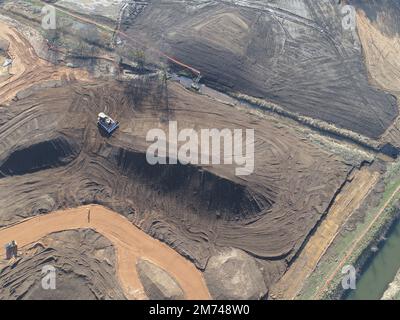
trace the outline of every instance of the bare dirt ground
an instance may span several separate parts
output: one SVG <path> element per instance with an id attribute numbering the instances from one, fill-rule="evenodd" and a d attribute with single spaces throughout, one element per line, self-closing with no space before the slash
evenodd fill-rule
<path id="1" fill-rule="evenodd" d="M 355 172 L 351 178 L 351 182 L 344 188 L 335 200 L 326 217 L 317 229 L 315 233 L 309 238 L 304 248 L 285 274 L 272 289 L 271 297 L 282 299 L 294 299 L 301 289 L 304 282 L 311 274 L 315 269 L 319 261 L 338 234 L 346 221 L 360 206 L 370 191 L 374 188 L 379 176 L 379 172 L 373 172 L 368 169 L 363 169 Z"/>
<path id="2" fill-rule="evenodd" d="M 357 36 L 342 27 L 341 5 L 331 1 L 290 1 L 285 3 L 274 1 L 210 1 L 206 4 L 197 6 L 189 1 L 182 3 L 152 1 L 146 8 L 132 23 L 125 32 L 144 46 L 156 46 L 171 55 L 201 71 L 206 83 L 221 90 L 239 92 L 275 103 L 286 110 L 333 123 L 338 127 L 348 129 L 372 138 L 376 138 L 383 134 L 398 115 L 395 98 L 379 90 L 368 82 L 368 73 L 364 63 L 362 50 Z"/>
<path id="3" fill-rule="evenodd" d="M 359 11 L 357 17 L 358 31 L 363 47 L 366 63 L 372 82 L 382 89 L 387 91 L 396 96 L 399 102 L 400 96 L 400 62 L 398 57 L 400 56 L 400 34 L 388 34 L 381 30 L 382 26 L 379 20 L 375 21 L 371 21 L 363 11 Z M 381 140 L 390 141 L 394 146 L 399 146 L 400 130 L 400 121 L 398 118 L 389 128 Z"/>
<path id="4" fill-rule="evenodd" d="M 376 23 L 370 21 L 363 11 L 359 11 L 357 17 L 357 22 L 358 30 L 363 49 L 368 70 L 373 81 L 380 87 L 395 94 L 400 95 L 400 62 L 398 58 L 400 54 L 400 36 L 389 36 L 381 31 Z"/>
<path id="5" fill-rule="evenodd" d="M 308 233 L 326 210 L 335 192 L 342 184 L 351 168 L 339 159 L 298 138 L 294 131 L 243 112 L 233 113 L 230 107 L 189 92 L 175 84 L 169 86 L 169 107 L 165 110 L 164 101 L 155 99 L 156 94 L 145 95 L 144 100 L 133 106 L 128 100 L 121 85 L 111 82 L 94 86 L 73 84 L 68 87 L 43 90 L 11 104 L 7 114 L 10 120 L 0 128 L 2 139 L 0 170 L 4 176 L 0 180 L 2 199 L 7 210 L 0 213 L 2 224 L 12 223 L 20 218 L 66 206 L 71 207 L 90 202 L 102 203 L 126 215 L 148 233 L 164 241 L 195 261 L 200 268 L 204 267 L 214 245 L 237 247 L 264 259 L 283 259 L 292 257 Z M 236 177 L 232 166 L 215 166 L 202 169 L 189 166 L 149 166 L 145 159 L 145 134 L 149 128 L 166 128 L 165 117 L 178 121 L 180 128 L 191 127 L 240 128 L 250 125 L 256 129 L 256 172 L 248 177 Z M 100 137 L 95 120 L 96 114 L 105 109 L 116 119 L 121 119 L 121 130 L 109 139 Z M 47 152 L 47 158 L 40 155 Z M 228 121 L 226 114 L 231 115 Z"/>
<path id="6" fill-rule="evenodd" d="M 10 261 L 3 260 L 3 256 L 0 257 L 0 300 L 6 300 L 103 300 L 126 299 L 117 277 L 116 266 L 115 250 L 111 242 L 103 236 L 91 229 L 80 229 L 52 233 L 39 240 L 19 249 L 18 256 Z M 55 273 L 55 290 L 46 290 L 42 285 L 43 275 L 42 271 L 53 266 Z"/>
<path id="7" fill-rule="evenodd" d="M 57 5 L 68 8 L 78 11 L 83 12 L 88 15 L 106 17 L 113 20 L 117 20 L 119 15 L 119 10 L 125 1 L 121 0 L 99 0 L 101 1 L 85 0 L 78 1 L 70 0 L 62 0 L 57 2 Z"/>
<path id="8" fill-rule="evenodd" d="M 4 103 L 15 97 L 18 92 L 28 88 L 34 84 L 52 80 L 68 80 L 79 79 L 84 81 L 88 81 L 88 74 L 81 70 L 76 70 L 63 67 L 57 67 L 41 59 L 36 55 L 34 50 L 28 41 L 19 33 L 15 29 L 0 21 L 0 37 L 10 42 L 9 54 L 13 61 L 10 71 L 11 77 L 0 83 L 0 103 Z"/>
<path id="9" fill-rule="evenodd" d="M 210 297 L 201 273 L 196 269 L 192 263 L 164 244 L 154 239 L 138 229 L 124 217 L 105 208 L 98 206 L 84 206 L 84 207 L 57 212 L 26 220 L 8 228 L 0 230 L 0 243 L 6 243 L 13 239 L 22 247 L 37 241 L 51 233 L 67 230 L 82 229 L 92 229 L 109 239 L 116 250 L 116 265 L 117 273 L 126 297 L 133 299 L 144 299 L 145 295 L 135 267 L 138 258 L 145 258 L 165 270 L 178 281 L 188 299 L 209 299 Z M 2 248 L 1 255 L 6 254 Z"/>
<path id="10" fill-rule="evenodd" d="M 95 83 L 66 83 L 60 88 L 37 89 L 0 110 L 0 201 L 2 209 L 0 213 L 0 224 L 4 226 L 38 214 L 89 203 L 103 204 L 124 215 L 148 234 L 163 241 L 194 262 L 202 270 L 216 247 L 237 247 L 263 260 L 267 287 L 281 276 L 287 263 L 295 254 L 312 229 L 327 209 L 336 191 L 345 181 L 351 167 L 341 159 L 308 142 L 294 130 L 281 126 L 278 122 L 242 112 L 235 112 L 232 107 L 188 91 L 173 83 L 167 86 L 156 79 L 145 82 L 138 82 L 128 89 L 124 83 L 113 81 L 99 81 Z M 152 128 L 168 129 L 166 120 L 177 120 L 180 128 L 254 128 L 256 132 L 255 173 L 247 177 L 236 177 L 232 166 L 149 166 L 144 155 L 149 143 L 144 142 L 147 131 Z M 96 125 L 97 113 L 104 111 L 121 122 L 120 130 L 110 138 L 102 137 Z M 27 76 L 26 82 L 21 78 L 9 87 L 11 93 L 33 82 Z M 28 46 L 19 50 L 23 57 L 31 52 Z"/>
<path id="11" fill-rule="evenodd" d="M 268 289 L 288 270 L 271 292 L 275 297 L 294 298 L 307 278 L 312 272 L 350 214 L 357 209 L 376 181 L 378 175 L 363 169 L 352 177 L 353 181 L 345 186 L 331 207 L 336 191 L 348 180 L 352 165 L 308 140 L 296 130 L 281 124 L 274 118 L 260 117 L 186 90 L 174 83 L 152 80 L 131 82 L 107 81 L 87 82 L 88 76 L 80 70 L 55 67 L 38 58 L 29 43 L 13 28 L 0 23 L 0 36 L 11 42 L 10 54 L 14 59 L 13 76 L 0 84 L 1 103 L 10 102 L 6 108 L 0 107 L 0 209 L 0 225 L 7 226 L 28 217 L 91 203 L 101 204 L 122 215 L 152 237 L 160 240 L 193 262 L 198 269 L 204 270 L 210 257 L 221 247 L 233 247 L 246 251 L 263 267 L 264 280 Z M 381 139 L 398 144 L 397 124 L 391 124 L 398 113 L 396 101 L 389 93 L 397 95 L 397 35 L 380 30 L 382 26 L 359 14 L 359 31 L 366 62 L 365 67 L 361 47 L 353 36 L 339 31 L 338 7 L 306 1 L 298 7 L 288 4 L 284 9 L 271 2 L 272 11 L 260 13 L 249 5 L 241 6 L 211 1 L 184 11 L 181 4 L 152 2 L 125 32 L 138 42 L 154 46 L 200 69 L 210 85 L 228 91 L 241 91 L 279 103 L 290 110 L 325 120 L 374 138 L 379 137 L 390 125 L 389 134 Z M 149 129 L 160 128 L 167 130 L 168 120 L 178 121 L 179 128 L 230 128 L 254 128 L 256 132 L 256 166 L 254 174 L 247 177 L 236 177 L 232 166 L 149 166 L 145 158 L 145 136 Z M 96 116 L 102 110 L 121 122 L 120 130 L 110 138 L 102 137 L 96 125 Z M 132 297 L 145 297 L 132 270 L 119 271 L 119 277 L 134 285 L 123 288 Z M 65 80 L 60 87 L 26 89 L 48 80 Z M 329 208 L 329 212 L 316 231 L 314 229 Z M 313 58 L 318 51 L 320 60 Z"/>

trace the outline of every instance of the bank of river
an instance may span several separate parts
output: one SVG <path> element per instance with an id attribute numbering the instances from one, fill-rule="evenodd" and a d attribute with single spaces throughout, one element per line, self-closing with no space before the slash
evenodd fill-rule
<path id="1" fill-rule="evenodd" d="M 383 244 L 379 251 L 369 260 L 364 268 L 364 270 L 357 281 L 357 289 L 349 292 L 345 298 L 349 300 L 379 300 L 395 277 L 400 267 L 400 221 L 398 218 L 394 225 L 390 230 L 387 236 L 387 240 Z"/>

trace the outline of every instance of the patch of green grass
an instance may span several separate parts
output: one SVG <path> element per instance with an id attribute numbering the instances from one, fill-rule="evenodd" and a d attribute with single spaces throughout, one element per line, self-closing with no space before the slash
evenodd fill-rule
<path id="1" fill-rule="evenodd" d="M 368 211 L 363 222 L 358 223 L 355 230 L 341 234 L 335 240 L 327 252 L 322 258 L 316 269 L 313 273 L 306 281 L 302 291 L 298 297 L 300 299 L 313 299 L 318 291 L 324 284 L 326 280 L 332 273 L 336 269 L 338 264 L 345 256 L 355 240 L 370 224 L 377 214 L 392 195 L 396 189 L 400 186 L 400 161 L 389 166 L 384 178 L 385 186 L 385 190 L 382 195 L 381 200 L 378 206 Z M 349 264 L 355 264 L 358 258 L 376 236 L 381 229 L 381 227 L 393 219 L 394 215 L 393 204 L 400 199 L 400 192 L 392 200 L 359 244 L 347 260 L 344 265 Z M 334 289 L 336 289 L 342 278 L 341 272 L 338 272 L 321 298 L 330 298 Z"/>

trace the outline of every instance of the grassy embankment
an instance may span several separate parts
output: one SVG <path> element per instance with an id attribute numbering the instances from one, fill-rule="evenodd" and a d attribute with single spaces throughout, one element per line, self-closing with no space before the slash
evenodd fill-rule
<path id="1" fill-rule="evenodd" d="M 341 272 L 342 267 L 346 265 L 355 265 L 358 259 L 371 242 L 379 236 L 383 226 L 389 223 L 393 218 L 395 214 L 394 205 L 400 198 L 400 193 L 398 189 L 400 188 L 400 161 L 390 164 L 384 178 L 385 189 L 382 195 L 378 206 L 368 210 L 363 221 L 358 222 L 356 228 L 351 231 L 345 231 L 340 233 L 319 263 L 315 271 L 307 280 L 297 299 L 329 299 L 333 297 L 337 288 L 340 283 L 343 276 Z M 338 263 L 341 266 L 338 271 Z"/>

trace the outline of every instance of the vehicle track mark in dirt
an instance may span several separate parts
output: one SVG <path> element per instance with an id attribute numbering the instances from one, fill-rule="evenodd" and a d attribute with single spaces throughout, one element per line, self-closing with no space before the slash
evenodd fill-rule
<path id="1" fill-rule="evenodd" d="M 398 57 L 400 56 L 400 36 L 396 35 L 388 35 L 379 29 L 379 23 L 370 21 L 363 11 L 357 11 L 357 23 L 359 36 L 362 44 L 366 63 L 371 81 L 384 90 L 388 91 L 397 97 L 399 106 L 400 92 L 400 61 Z M 400 118 L 398 117 L 394 123 L 390 126 L 381 140 L 390 142 L 396 146 L 400 146 L 399 142 L 400 136 Z"/>
<path id="2" fill-rule="evenodd" d="M 334 125 L 340 129 L 346 129 L 373 138 L 379 137 L 393 121 L 398 112 L 393 97 L 378 90 L 369 84 L 361 50 L 352 33 L 342 29 L 340 11 L 335 3 L 328 1 L 319 2 L 311 1 L 284 1 L 285 5 L 279 0 L 267 4 L 261 1 L 257 4 L 235 1 L 215 1 L 210 5 L 191 11 L 185 11 L 180 4 L 151 2 L 144 13 L 125 31 L 131 38 L 144 39 L 163 48 L 164 52 L 200 70 L 207 85 L 225 92 L 240 93 L 259 98 L 282 107 L 286 111 L 320 120 Z M 296 4 L 301 3 L 307 15 L 301 16 Z"/>
<path id="3" fill-rule="evenodd" d="M 284 265 L 295 253 L 307 235 L 325 212 L 336 191 L 345 181 L 351 166 L 298 136 L 294 130 L 243 112 L 233 112 L 231 107 L 186 90 L 174 83 L 168 85 L 169 99 L 168 118 L 179 123 L 178 128 L 201 128 L 233 129 L 254 128 L 256 133 L 255 150 L 255 171 L 251 176 L 235 177 L 233 165 L 216 165 L 205 168 L 192 166 L 150 166 L 146 161 L 146 134 L 150 129 L 161 128 L 168 132 L 168 123 L 159 119 L 165 114 L 163 99 L 157 99 L 158 79 L 153 83 L 141 84 L 140 94 L 145 93 L 141 102 L 131 103 L 121 82 L 102 82 L 96 85 L 75 83 L 59 88 L 39 90 L 26 98 L 9 104 L 13 114 L 8 122 L 0 127 L 0 136 L 4 136 L 4 141 L 0 141 L 0 169 L 5 175 L 0 182 L 0 222 L 5 225 L 36 214 L 94 202 L 104 205 L 126 216 L 148 234 L 163 241 L 195 263 L 198 268 L 203 269 L 214 247 L 235 247 L 260 258 Z M 114 119 L 123 119 L 119 131 L 109 139 L 99 137 L 95 116 L 106 108 Z M 54 158 L 43 157 L 34 162 L 41 147 L 52 151 Z M 32 108 L 31 121 L 18 116 Z M 9 123 L 16 129 L 8 134 L 1 134 L 8 131 Z M 22 160 L 16 171 L 15 158 Z M 272 273 L 277 276 L 276 269 L 265 267 Z"/>
<path id="4" fill-rule="evenodd" d="M 339 233 L 341 228 L 355 210 L 357 210 L 363 201 L 372 189 L 377 181 L 379 176 L 378 172 L 372 172 L 367 167 L 354 174 L 352 180 L 341 192 L 337 197 L 326 217 L 313 235 L 309 239 L 303 250 L 281 279 L 273 288 L 272 293 L 276 298 L 291 299 L 295 299 L 297 294 L 299 293 L 307 278 L 312 274 L 321 258 Z"/>
<path id="5" fill-rule="evenodd" d="M 0 230 L 0 243 L 6 243 L 14 239 L 22 247 L 37 241 L 51 233 L 67 230 L 80 229 L 92 229 L 108 238 L 115 247 L 117 254 L 117 274 L 126 295 L 129 299 L 142 299 L 146 298 L 135 267 L 138 258 L 144 258 L 164 269 L 177 280 L 185 293 L 187 299 L 211 299 L 201 273 L 193 264 L 166 245 L 143 232 L 122 216 L 101 206 L 92 205 L 52 213 L 23 221 L 15 225 Z M 90 210 L 90 220 L 88 216 L 88 210 Z M 0 253 L 4 256 L 4 248 Z"/>
<path id="6" fill-rule="evenodd" d="M 382 207 L 378 212 L 374 218 L 366 228 L 362 234 L 353 242 L 353 244 L 341 261 L 339 262 L 337 266 L 321 288 L 318 290 L 314 296 L 314 299 L 319 299 L 324 292 L 347 260 L 352 254 L 362 240 L 368 233 L 375 223 L 381 216 L 385 211 L 386 207 L 390 204 L 393 199 L 400 190 L 400 185 L 392 194 Z"/>
<path id="7" fill-rule="evenodd" d="M 35 84 L 51 80 L 76 79 L 87 81 L 89 77 L 87 73 L 81 70 L 77 70 L 64 67 L 57 67 L 37 56 L 34 49 L 30 44 L 28 40 L 23 37 L 19 32 L 5 23 L 0 21 L 0 37 L 10 42 L 8 55 L 14 60 L 10 71 L 11 75 L 8 79 L 0 83 L 0 103 L 4 103 L 13 98 L 19 92 L 30 87 Z"/>
<path id="8" fill-rule="evenodd" d="M 390 36 L 385 34 L 379 30 L 379 25 L 370 21 L 366 16 L 364 12 L 360 11 L 357 14 L 357 23 L 360 39 L 362 43 L 365 58 L 371 79 L 378 86 L 385 90 L 389 91 L 394 94 L 400 96 L 400 62 L 398 58 L 400 54 L 400 36 Z"/>
<path id="9" fill-rule="evenodd" d="M 279 277 L 306 237 L 327 209 L 337 189 L 342 185 L 351 169 L 342 159 L 327 152 L 313 144 L 289 127 L 283 127 L 275 122 L 242 112 L 235 112 L 228 106 L 191 92 L 174 83 L 170 83 L 166 91 L 159 79 L 133 82 L 133 89 L 123 82 L 100 80 L 96 83 L 66 83 L 63 87 L 33 90 L 32 94 L 10 103 L 9 112 L 0 128 L 0 172 L 0 224 L 5 225 L 40 213 L 92 203 L 102 204 L 126 216 L 145 232 L 164 242 L 195 263 L 198 268 L 203 269 L 215 247 L 233 247 L 241 249 L 265 261 L 268 285 Z M 149 166 L 144 157 L 149 144 L 145 142 L 146 133 L 153 128 L 168 129 L 164 117 L 179 122 L 179 128 L 256 129 L 255 171 L 252 175 L 240 178 L 234 175 L 233 166 L 202 167 L 198 166 Z M 121 119 L 120 131 L 108 139 L 100 137 L 95 116 L 105 109 L 114 119 Z M 40 150 L 52 151 L 51 159 Z M 168 108 L 165 110 L 165 94 L 168 100 Z"/>

